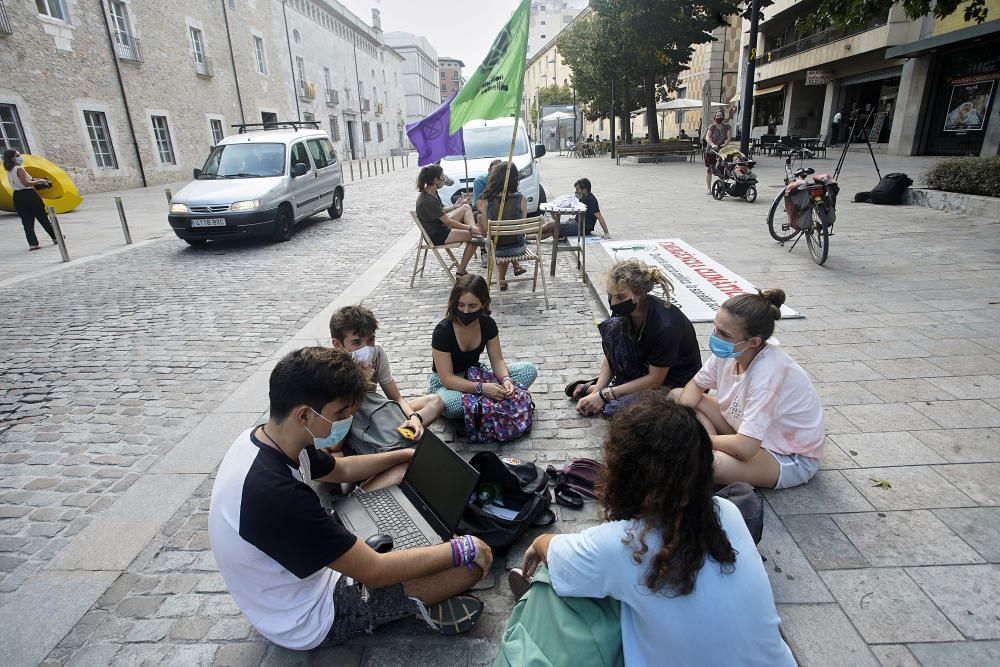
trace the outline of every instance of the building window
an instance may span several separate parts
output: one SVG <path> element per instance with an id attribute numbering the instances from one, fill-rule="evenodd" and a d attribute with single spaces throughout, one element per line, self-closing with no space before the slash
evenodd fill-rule
<path id="1" fill-rule="evenodd" d="M 568 24 L 572 22 L 574 17 L 571 15 L 564 15 L 563 17 L 563 21 L 564 25 Z"/>
<path id="2" fill-rule="evenodd" d="M 154 116 L 151 117 L 159 160 L 161 164 L 176 164 L 176 160 L 173 149 L 167 119 L 165 116 Z"/>
<path id="3" fill-rule="evenodd" d="M 228 4 L 230 9 L 235 9 L 236 7 L 236 0 L 228 0 Z"/>
<path id="4" fill-rule="evenodd" d="M 263 74 L 267 74 L 267 68 L 263 38 L 257 36 L 253 36 L 254 49 L 255 53 L 256 66 L 259 73 Z"/>
<path id="5" fill-rule="evenodd" d="M 4 150 L 11 149 L 15 149 L 22 153 L 30 153 L 29 147 L 26 140 L 24 131 L 15 105 L 9 104 L 0 104 L 0 145 Z"/>
<path id="6" fill-rule="evenodd" d="M 278 121 L 277 114 L 273 112 L 265 112 L 261 111 L 261 119 L 263 124 L 265 128 L 271 128 L 276 127 Z"/>
<path id="7" fill-rule="evenodd" d="M 62 0 L 35 0 L 37 8 L 39 14 L 64 21 L 66 20 L 66 15 Z"/>
<path id="8" fill-rule="evenodd" d="M 225 136 L 222 121 L 219 119 L 210 119 L 209 122 L 213 142 L 213 146 L 219 144 Z"/>
<path id="9" fill-rule="evenodd" d="M 200 65 L 205 64 L 205 51 L 202 31 L 193 27 L 189 27 L 189 35 L 191 48 L 193 57 L 196 63 Z"/>
<path id="10" fill-rule="evenodd" d="M 377 138 L 378 142 L 384 142 L 383 128 L 381 123 L 376 123 Z"/>
<path id="11" fill-rule="evenodd" d="M 302 117 L 303 115 L 303 121 L 306 122 L 314 122 L 315 120 L 314 114 L 310 112 L 303 112 Z"/>
<path id="12" fill-rule="evenodd" d="M 540 25 L 546 25 L 546 23 L 544 19 L 540 21 Z"/>
<path id="13" fill-rule="evenodd" d="M 452 77 L 453 81 L 459 81 L 460 79 L 460 72 L 457 70 L 455 70 Z"/>
<path id="14" fill-rule="evenodd" d="M 540 34 L 540 38 L 544 40 L 545 38 L 546 40 L 546 35 L 542 34 L 541 36 Z"/>
<path id="15" fill-rule="evenodd" d="M 111 139 L 105 114 L 97 111 L 84 111 L 84 118 L 96 163 L 99 169 L 117 169 L 118 165 Z"/>
<path id="16" fill-rule="evenodd" d="M 330 136 L 333 141 L 340 141 L 341 138 L 340 134 L 339 119 L 337 116 L 329 115 Z"/>
<path id="17" fill-rule="evenodd" d="M 126 4 L 119 0 L 112 0 L 109 4 L 111 22 L 116 45 L 117 55 L 121 58 L 138 62 L 141 58 L 137 41 L 132 34 Z"/>
<path id="18" fill-rule="evenodd" d="M 371 141 L 371 137 L 370 124 L 368 121 L 362 121 L 362 130 L 363 140 L 367 142 Z"/>
<path id="19" fill-rule="evenodd" d="M 305 67 L 303 58 L 299 57 L 295 57 L 296 68 L 296 72 L 300 87 L 303 86 L 305 82 Z"/>

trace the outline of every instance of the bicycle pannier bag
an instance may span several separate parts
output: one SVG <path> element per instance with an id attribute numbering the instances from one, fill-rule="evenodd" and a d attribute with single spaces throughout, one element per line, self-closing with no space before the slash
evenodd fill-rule
<path id="1" fill-rule="evenodd" d="M 796 181 L 785 187 L 785 197 L 784 201 L 789 224 L 795 229 L 805 229 L 811 225 L 811 205 L 810 196 L 807 189 L 798 189 L 799 182 Z"/>
<path id="2" fill-rule="evenodd" d="M 368 392 L 362 400 L 361 405 L 353 416 L 352 424 L 345 443 L 345 450 L 352 454 L 367 454 L 384 452 L 413 446 L 413 442 L 407 440 L 396 430 L 405 420 L 405 416 L 399 404 L 383 397 L 375 392 Z"/>
<path id="3" fill-rule="evenodd" d="M 906 190 L 913 182 L 906 174 L 900 173 L 891 173 L 882 177 L 878 184 L 870 191 L 870 201 L 875 204 L 890 205 L 898 205 L 902 203 L 903 194 Z"/>
<path id="4" fill-rule="evenodd" d="M 506 442 L 515 439 L 528 432 L 532 428 L 534 406 L 531 395 L 525 388 L 512 379 L 515 387 L 514 397 L 500 401 L 486 396 L 466 393 L 462 395 L 465 433 L 469 443 Z M 499 383 L 494 374 L 474 365 L 466 372 L 466 378 L 472 382 Z"/>

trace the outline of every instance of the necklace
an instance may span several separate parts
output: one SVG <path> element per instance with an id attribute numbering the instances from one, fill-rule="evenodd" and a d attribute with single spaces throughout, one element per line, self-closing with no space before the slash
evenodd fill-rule
<path id="1" fill-rule="evenodd" d="M 286 456 L 287 459 L 292 460 L 287 454 L 276 440 L 267 433 L 263 425 L 260 427 L 262 432 L 281 453 Z"/>

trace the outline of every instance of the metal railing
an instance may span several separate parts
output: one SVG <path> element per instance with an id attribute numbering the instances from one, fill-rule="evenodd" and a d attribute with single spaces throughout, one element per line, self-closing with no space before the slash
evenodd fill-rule
<path id="1" fill-rule="evenodd" d="M 136 63 L 143 63 L 143 58 L 140 43 L 138 39 L 127 34 L 119 33 L 115 33 L 115 47 L 116 53 L 119 59 Z"/>
<path id="2" fill-rule="evenodd" d="M 368 99 L 361 99 L 361 112 L 369 112 L 371 109 L 371 101 Z"/>
<path id="3" fill-rule="evenodd" d="M 13 30 L 6 13 L 3 0 L 0 0 L 0 34 L 8 35 L 13 34 Z"/>
<path id="4" fill-rule="evenodd" d="M 831 29 L 810 35 L 790 44 L 767 51 L 756 60 L 756 66 L 760 67 L 775 61 L 795 55 L 818 47 L 880 27 L 888 23 L 888 12 L 883 16 L 874 18 L 865 25 L 838 29 Z"/>
<path id="5" fill-rule="evenodd" d="M 214 74 L 211 59 L 207 57 L 203 57 L 202 61 L 195 61 L 195 71 L 198 76 L 207 77 L 212 77 Z"/>
<path id="6" fill-rule="evenodd" d="M 339 93 L 337 90 L 329 89 L 329 88 L 325 90 L 325 100 L 328 105 L 335 106 L 339 104 Z"/>

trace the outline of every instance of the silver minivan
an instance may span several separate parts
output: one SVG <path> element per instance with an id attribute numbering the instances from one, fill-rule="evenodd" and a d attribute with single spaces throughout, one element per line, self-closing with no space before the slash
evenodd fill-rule
<path id="1" fill-rule="evenodd" d="M 226 137 L 215 146 L 202 168 L 194 170 L 194 181 L 181 189 L 172 197 L 168 218 L 170 225 L 177 236 L 192 245 L 204 245 L 207 241 L 267 235 L 278 241 L 290 240 L 297 222 L 325 210 L 335 219 L 343 214 L 344 187 L 342 166 L 327 135 L 318 129 L 303 129 L 297 122 L 291 129 L 283 127 L 244 132 Z"/>

